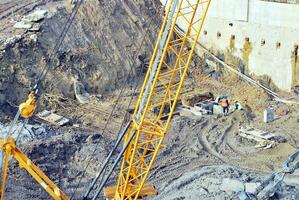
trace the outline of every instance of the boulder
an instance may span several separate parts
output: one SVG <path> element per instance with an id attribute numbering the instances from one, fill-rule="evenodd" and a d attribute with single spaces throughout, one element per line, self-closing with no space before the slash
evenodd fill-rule
<path id="1" fill-rule="evenodd" d="M 32 28 L 32 24 L 27 22 L 21 21 L 19 22 L 17 22 L 13 27 L 16 29 L 28 29 Z"/>
<path id="2" fill-rule="evenodd" d="M 38 10 L 34 11 L 34 12 L 27 15 L 22 18 L 22 21 L 27 22 L 25 21 L 30 22 L 37 22 L 45 18 L 45 17 L 48 12 L 47 10 Z"/>
<path id="3" fill-rule="evenodd" d="M 36 34 L 32 34 L 31 36 L 30 34 L 30 38 L 33 42 L 37 42 L 37 35 Z"/>

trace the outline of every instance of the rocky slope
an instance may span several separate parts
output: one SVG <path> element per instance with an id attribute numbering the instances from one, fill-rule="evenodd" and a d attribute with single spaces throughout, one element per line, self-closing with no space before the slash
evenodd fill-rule
<path id="1" fill-rule="evenodd" d="M 114 89 L 127 82 L 128 74 L 132 80 L 135 74 L 141 70 L 142 64 L 150 55 L 158 31 L 157 27 L 160 23 L 161 5 L 157 2 L 148 0 L 140 1 L 87 1 L 83 3 L 58 53 L 49 64 L 44 62 L 49 56 L 62 29 L 69 15 L 72 4 L 68 1 L 53 1 L 55 0 L 25 2 L 16 0 L 0 3 L 0 10 L 4 11 L 0 15 L 0 26 L 2 27 L 0 37 L 0 105 L 18 104 L 25 99 L 30 85 L 34 84 L 39 74 L 45 65 L 52 67 L 44 84 L 44 92 L 62 94 L 70 97 L 74 97 L 73 78 L 83 83 L 89 93 L 102 94 Z M 27 29 L 17 29 L 12 27 L 25 16 L 39 9 L 48 11 L 46 17 L 32 25 L 39 27 L 35 30 Z"/>

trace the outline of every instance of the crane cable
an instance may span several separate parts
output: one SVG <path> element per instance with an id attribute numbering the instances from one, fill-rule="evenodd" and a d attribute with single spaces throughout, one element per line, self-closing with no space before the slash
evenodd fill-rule
<path id="1" fill-rule="evenodd" d="M 46 63 L 39 76 L 35 84 L 31 90 L 31 92 L 28 97 L 29 99 L 31 94 L 33 95 L 34 104 L 36 104 L 37 96 L 41 87 L 41 85 L 47 74 L 50 68 L 50 67 L 46 65 L 51 61 L 57 53 L 60 48 L 69 29 L 79 9 L 83 2 L 83 0 L 80 0 L 75 6 L 72 11 L 63 28 L 57 40 L 56 44 L 50 54 L 49 58 L 48 58 Z M 8 137 L 11 137 L 14 132 L 17 131 L 18 127 L 12 132 L 13 129 L 16 125 L 18 121 L 21 114 L 20 109 L 21 108 L 19 108 L 13 120 L 10 124 L 8 130 L 4 135 L 4 139 L 7 140 Z M 29 120 L 27 117 L 21 125 L 16 135 L 17 135 L 16 142 L 19 139 L 22 132 L 24 128 L 27 124 Z M 0 165 L 1 169 L 3 166 L 3 162 L 4 158 L 3 151 L 1 151 L 1 160 Z"/>
<path id="2" fill-rule="evenodd" d="M 45 78 L 50 68 L 50 62 L 55 56 L 58 52 L 66 36 L 66 35 L 70 28 L 77 14 L 79 9 L 83 2 L 83 0 L 79 0 L 73 9 L 64 27 L 57 40 L 56 44 L 52 50 L 50 54 L 48 60 L 47 58 L 46 64 L 44 67 L 44 68 L 40 74 L 36 83 L 37 86 L 36 87 L 40 86 L 42 82 Z M 38 87 L 37 89 L 39 89 Z"/>
<path id="3" fill-rule="evenodd" d="M 92 159 L 94 156 L 96 151 L 99 144 L 99 142 L 98 142 L 95 147 L 91 155 L 89 161 L 88 159 L 87 164 L 86 166 L 82 172 L 82 174 L 79 180 L 79 181 L 75 187 L 75 191 L 72 194 L 71 199 L 73 199 L 84 176 L 90 164 Z M 126 85 L 124 84 L 122 87 L 120 92 L 118 96 L 111 112 L 108 118 L 103 129 L 102 128 L 103 133 L 106 129 L 113 115 L 115 109 L 124 91 Z M 154 21 L 155 17 L 152 17 L 147 20 L 150 22 L 145 24 L 149 24 L 147 29 L 144 34 L 142 41 L 136 53 L 136 56 L 133 56 L 136 58 L 139 54 L 143 45 L 146 40 L 146 36 L 148 35 L 150 27 Z M 134 91 L 131 95 L 130 100 L 128 104 L 127 108 L 129 108 L 132 102 L 134 95 L 136 92 L 138 88 L 138 84 L 142 77 L 141 75 L 142 73 L 142 68 L 137 75 L 136 77 L 139 77 L 139 80 L 135 81 Z M 127 80 L 132 75 L 133 71 L 133 67 L 136 63 L 136 60 L 138 59 L 134 59 L 132 65 L 131 63 L 130 71 L 127 77 Z M 119 129 L 117 138 L 119 138 L 121 131 L 125 121 L 125 115 L 122 124 Z M 104 169 L 104 174 L 106 170 L 107 169 Z M 89 156 L 86 156 L 86 160 L 87 158 Z"/>
<path id="4" fill-rule="evenodd" d="M 54 58 L 61 46 L 70 27 L 71 26 L 78 11 L 83 2 L 83 0 L 79 0 L 73 9 L 66 22 L 64 27 L 59 36 L 56 43 L 49 56 L 44 67 L 40 73 L 36 82 L 32 89 L 33 93 L 34 92 L 35 98 L 35 100 L 41 88 L 41 85 L 45 78 L 50 68 L 49 64 L 52 58 L 53 59 Z M 5 139 L 6 138 L 12 135 L 12 130 L 13 128 L 16 124 L 20 116 L 20 111 L 18 108 L 18 111 L 15 116 L 9 127 L 8 131 L 5 135 Z M 22 131 L 22 130 L 26 125 L 30 119 L 26 119 L 21 126 L 21 127 L 17 135 L 19 136 Z"/>

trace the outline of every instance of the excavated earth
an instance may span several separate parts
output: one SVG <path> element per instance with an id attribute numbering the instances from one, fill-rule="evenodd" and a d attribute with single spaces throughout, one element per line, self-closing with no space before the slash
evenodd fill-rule
<path id="1" fill-rule="evenodd" d="M 84 2 L 62 46 L 54 60 L 50 63 L 51 69 L 44 83 L 43 93 L 39 100 L 38 112 L 45 109 L 51 110 L 70 119 L 70 123 L 62 127 L 58 127 L 45 123 L 34 117 L 22 132 L 18 142 L 18 147 L 72 199 L 80 199 L 112 148 L 127 116 L 127 108 L 133 108 L 138 94 L 134 88 L 135 83 L 140 84 L 158 32 L 163 13 L 163 8 L 158 1 L 143 0 L 139 1 L 114 1 L 88 1 Z M 190 75 L 185 82 L 189 85 L 184 90 L 200 92 L 210 90 L 215 96 L 224 95 L 241 100 L 246 110 L 231 112 L 228 116 L 216 115 L 193 116 L 189 113 L 183 113 L 179 116 L 174 116 L 164 142 L 165 146 L 159 154 L 149 177 L 149 182 L 154 184 L 159 194 L 147 199 L 237 199 L 235 192 L 251 184 L 256 185 L 275 171 L 281 171 L 283 163 L 299 146 L 299 106 L 282 104 L 273 100 L 261 90 L 257 89 L 238 79 L 216 80 L 196 71 L 205 71 L 203 61 L 193 60 Z M 14 1 L 0 2 L 0 103 L 1 107 L 0 118 L 0 128 L 4 133 L 16 110 L 16 105 L 25 100 L 29 87 L 36 79 L 51 51 L 72 7 L 71 1 L 48 0 L 44 1 Z M 50 199 L 49 195 L 42 189 L 24 169 L 20 169 L 15 161 L 11 158 L 5 199 Z M 245 125 L 273 132 L 281 138 L 277 145 L 269 149 L 257 149 L 254 142 L 240 137 L 238 133 L 239 127 Z M 282 186 L 271 199 L 299 199 L 299 170 L 294 175 L 287 175 Z M 36 31 L 13 29 L 14 24 L 36 9 L 46 9 L 48 13 L 44 19 L 38 22 L 40 29 Z M 74 81 L 79 81 L 91 96 L 90 101 L 81 105 L 75 97 L 74 88 Z M 273 122 L 266 124 L 262 123 L 262 110 L 271 105 L 279 117 Z M 115 184 L 118 168 L 110 180 L 108 185 Z M 250 100 L 245 102 L 250 94 Z"/>

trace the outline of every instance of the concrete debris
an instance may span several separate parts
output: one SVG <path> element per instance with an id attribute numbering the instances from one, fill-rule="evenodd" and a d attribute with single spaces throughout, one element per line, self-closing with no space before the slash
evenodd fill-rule
<path id="1" fill-rule="evenodd" d="M 3 44 L 0 48 L 3 49 L 4 49 L 8 46 L 12 46 L 18 42 L 23 38 L 23 35 L 15 35 L 15 36 L 8 38 Z"/>
<path id="2" fill-rule="evenodd" d="M 273 121 L 274 119 L 274 113 L 273 109 L 268 109 L 264 110 L 264 123 L 268 123 Z"/>
<path id="3" fill-rule="evenodd" d="M 240 181 L 227 178 L 224 178 L 222 182 L 221 189 L 222 190 L 226 192 L 230 195 L 234 193 L 238 193 L 236 192 L 240 191 L 244 190 L 244 184 Z"/>
<path id="4" fill-rule="evenodd" d="M 32 24 L 29 22 L 19 21 L 21 22 L 17 22 L 14 26 L 15 29 L 28 29 L 32 28 Z"/>
<path id="5" fill-rule="evenodd" d="M 261 148 L 268 149 L 273 147 L 276 143 L 275 139 L 276 137 L 276 135 L 272 133 L 267 132 L 257 129 L 250 127 L 251 128 L 245 127 L 241 127 L 239 130 L 239 135 L 247 139 L 256 141 L 259 144 L 255 145 L 255 148 Z"/>
<path id="6" fill-rule="evenodd" d="M 51 112 L 52 111 L 45 110 L 37 114 L 37 118 L 38 116 L 39 118 L 48 122 L 51 124 L 57 125 L 58 126 L 62 126 L 68 123 L 69 121 L 70 120 L 66 118 Z"/>
<path id="7" fill-rule="evenodd" d="M 30 34 L 30 38 L 33 42 L 37 42 L 37 35 L 36 34 L 32 34 L 31 36 Z"/>
<path id="8" fill-rule="evenodd" d="M 37 22 L 45 18 L 45 17 L 48 12 L 48 10 L 35 10 L 34 12 L 27 15 L 22 18 L 22 21 L 24 22 L 28 21 L 26 22 Z"/>
<path id="9" fill-rule="evenodd" d="M 37 23 L 34 23 L 32 27 L 33 28 L 31 28 L 27 30 L 32 31 L 36 32 L 40 31 L 41 27 L 41 25 Z"/>
<path id="10" fill-rule="evenodd" d="M 247 183 L 243 184 L 245 185 L 245 192 L 251 194 L 253 194 L 258 186 L 261 184 L 256 182 L 254 183 Z"/>
<path id="11" fill-rule="evenodd" d="M 239 130 L 239 131 L 248 135 L 251 135 L 258 139 L 262 139 L 267 140 L 273 139 L 276 135 L 272 133 L 267 132 L 262 130 L 251 127 L 241 127 Z"/>
<path id="12" fill-rule="evenodd" d="M 276 145 L 275 141 L 264 140 L 264 141 L 259 142 L 256 146 L 255 144 L 255 148 L 258 148 L 269 149 L 273 147 L 274 147 L 275 143 Z"/>
<path id="13" fill-rule="evenodd" d="M 215 70 L 217 70 L 217 63 L 216 62 L 211 60 L 207 58 L 206 57 L 205 61 L 207 64 L 208 65 Z"/>
<path id="14" fill-rule="evenodd" d="M 179 114 L 183 116 L 188 116 L 188 113 L 196 116 L 202 116 L 203 112 L 202 114 L 201 110 L 198 109 L 190 106 L 177 106 L 175 110 L 175 112 L 181 113 Z"/>
<path id="15" fill-rule="evenodd" d="M 194 106 L 194 108 L 200 110 L 202 113 L 207 114 L 213 114 L 213 109 L 215 102 L 211 101 L 204 101 L 202 102 L 196 103 Z"/>
<path id="16" fill-rule="evenodd" d="M 41 125 L 32 125 L 26 124 L 25 127 L 21 121 L 20 123 L 18 123 L 12 128 L 12 132 L 10 133 L 8 133 L 8 132 L 10 128 L 10 124 L 5 125 L 1 124 L 0 125 L 0 137 L 8 136 L 12 137 L 16 139 L 21 143 L 25 143 L 34 139 L 41 138 L 42 138 L 52 133 L 54 133 L 48 130 L 43 126 Z"/>

